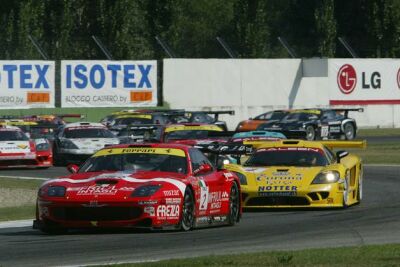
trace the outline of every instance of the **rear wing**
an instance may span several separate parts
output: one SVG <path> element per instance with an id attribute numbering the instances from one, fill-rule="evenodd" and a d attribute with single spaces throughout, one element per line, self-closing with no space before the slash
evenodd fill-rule
<path id="1" fill-rule="evenodd" d="M 187 111 L 184 113 L 188 114 L 205 113 L 205 114 L 214 115 L 215 121 L 218 121 L 219 117 L 219 115 L 225 114 L 230 115 L 235 115 L 235 111 L 233 110 L 228 110 L 224 111 Z"/>
<path id="2" fill-rule="evenodd" d="M 316 141 L 330 148 L 330 149 L 341 148 L 359 148 L 366 149 L 367 145 L 367 144 L 366 140 L 355 141 L 351 141 L 333 140 L 324 140 L 322 141 Z"/>
<path id="3" fill-rule="evenodd" d="M 364 112 L 364 109 L 362 108 L 341 108 L 335 109 L 337 108 L 331 110 L 334 110 L 332 111 L 339 112 L 344 112 L 344 116 L 347 118 L 348 117 L 348 113 L 351 112 Z"/>

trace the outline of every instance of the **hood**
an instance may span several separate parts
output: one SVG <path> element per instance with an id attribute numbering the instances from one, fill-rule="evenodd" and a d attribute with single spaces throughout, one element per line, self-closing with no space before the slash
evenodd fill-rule
<path id="1" fill-rule="evenodd" d="M 28 141 L 0 141 L 0 153 L 27 153 L 31 152 L 30 147 L 30 142 Z"/>
<path id="2" fill-rule="evenodd" d="M 164 194 L 169 194 L 169 196 L 183 196 L 186 186 L 184 179 L 185 175 L 176 173 L 156 172 L 139 172 L 135 173 L 119 172 L 111 172 L 103 173 L 97 172 L 95 173 L 88 173 L 76 174 L 47 181 L 41 186 L 43 187 L 47 185 L 56 186 L 64 186 L 66 189 L 66 193 L 65 197 L 72 201 L 88 201 L 93 200 L 94 196 L 97 200 L 110 201 L 127 201 L 128 198 L 132 198 L 133 191 L 139 187 L 145 185 L 162 185 L 155 195 L 167 196 Z"/>
<path id="3" fill-rule="evenodd" d="M 110 145 L 119 144 L 119 139 L 117 138 L 78 138 L 74 139 L 67 139 L 69 140 L 73 143 L 80 149 L 94 149 L 98 150 L 99 149 L 104 148 L 105 145 Z"/>
<path id="4" fill-rule="evenodd" d="M 247 174 L 248 181 L 248 185 L 258 186 L 259 190 L 264 189 L 268 189 L 274 191 L 295 191 L 307 188 L 312 182 L 316 175 L 322 171 L 325 167 L 300 167 L 275 166 L 271 167 L 243 167 L 243 169 Z"/>

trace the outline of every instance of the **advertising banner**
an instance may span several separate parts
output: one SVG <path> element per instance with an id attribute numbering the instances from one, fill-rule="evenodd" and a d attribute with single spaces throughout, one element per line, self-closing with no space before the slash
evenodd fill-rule
<path id="1" fill-rule="evenodd" d="M 330 105 L 373 105 L 400 104 L 400 60 L 390 59 L 329 59 L 330 98 Z"/>
<path id="2" fill-rule="evenodd" d="M 41 107 L 49 108 L 54 107 L 55 63 L 51 61 L 0 61 L 0 109 L 19 109 Z"/>
<path id="3" fill-rule="evenodd" d="M 67 60 L 61 62 L 61 107 L 116 107 L 139 106 L 157 106 L 157 61 L 73 61 Z"/>

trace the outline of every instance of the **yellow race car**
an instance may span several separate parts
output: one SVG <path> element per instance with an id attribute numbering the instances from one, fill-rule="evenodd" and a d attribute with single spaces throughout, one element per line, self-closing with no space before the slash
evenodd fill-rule
<path id="1" fill-rule="evenodd" d="M 314 141 L 292 140 L 279 140 L 281 141 L 244 142 L 248 145 L 252 145 L 255 149 L 247 160 L 242 165 L 234 164 L 227 164 L 223 167 L 236 173 L 240 178 L 242 193 L 242 207 L 247 208 L 313 208 L 346 207 L 360 202 L 362 197 L 363 166 L 360 158 L 343 150 L 332 152 L 332 148 L 366 148 L 366 141 Z"/>

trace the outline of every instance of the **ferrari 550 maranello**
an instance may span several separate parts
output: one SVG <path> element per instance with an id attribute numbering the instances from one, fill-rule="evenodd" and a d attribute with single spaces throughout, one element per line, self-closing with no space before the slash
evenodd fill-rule
<path id="1" fill-rule="evenodd" d="M 172 144 L 139 144 L 135 145 L 121 145 L 108 147 L 98 151 L 80 167 L 74 165 L 68 166 L 73 175 L 47 181 L 39 188 L 37 203 L 37 217 L 33 226 L 45 232 L 57 232 L 72 228 L 101 227 L 131 227 L 170 228 L 185 230 L 189 230 L 195 227 L 199 227 L 223 224 L 233 225 L 239 221 L 241 214 L 240 185 L 238 177 L 227 170 L 217 170 L 198 149 L 184 145 Z"/>
<path id="2" fill-rule="evenodd" d="M 233 171 L 241 180 L 243 208 L 287 208 L 294 207 L 309 208 L 346 207 L 360 202 L 362 197 L 363 166 L 360 158 L 343 150 L 332 152 L 331 148 L 356 147 L 365 147 L 366 143 L 362 141 L 321 141 L 282 140 L 270 142 L 248 142 L 244 144 L 253 144 L 256 149 L 243 165 L 231 164 L 224 165 L 227 169 Z"/>

